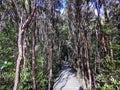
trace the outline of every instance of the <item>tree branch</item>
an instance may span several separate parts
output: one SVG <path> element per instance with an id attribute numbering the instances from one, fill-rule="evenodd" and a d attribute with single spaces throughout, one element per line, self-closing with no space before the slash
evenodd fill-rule
<path id="1" fill-rule="evenodd" d="M 36 9 L 36 0 L 34 0 L 34 7 L 30 16 L 28 16 L 27 20 L 23 23 L 22 28 L 25 29 L 30 23 L 35 13 Z"/>
<path id="2" fill-rule="evenodd" d="M 18 9 L 18 7 L 15 1 L 13 0 L 11 0 L 14 11 L 14 12 L 16 16 L 16 20 L 20 19 L 20 15 Z"/>

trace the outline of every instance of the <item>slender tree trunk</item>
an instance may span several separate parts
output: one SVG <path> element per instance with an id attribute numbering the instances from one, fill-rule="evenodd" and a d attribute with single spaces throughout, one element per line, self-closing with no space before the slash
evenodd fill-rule
<path id="1" fill-rule="evenodd" d="M 107 47 L 106 46 L 104 33 L 102 33 L 102 42 L 103 48 L 105 55 L 107 52 Z"/>
<path id="2" fill-rule="evenodd" d="M 113 59 L 113 49 L 110 49 L 110 54 L 112 61 Z M 112 36 L 110 35 L 109 45 L 111 46 L 112 44 Z"/>
<path id="3" fill-rule="evenodd" d="M 49 14 L 48 15 L 52 16 L 49 18 L 49 22 L 50 20 L 48 27 L 49 25 L 48 38 L 48 67 L 49 71 L 48 82 L 48 90 L 50 90 L 52 86 L 51 82 L 52 76 L 52 71 L 53 57 L 53 43 L 54 39 L 53 36 L 54 38 L 53 34 L 54 36 L 53 30 L 54 32 L 54 26 L 55 22 L 54 21 L 55 11 L 55 7 L 53 6 L 54 0 L 47 0 L 48 5 L 47 8 L 49 10 Z"/>
<path id="4" fill-rule="evenodd" d="M 16 65 L 17 63 L 16 68 L 15 78 L 13 90 L 17 90 L 19 81 L 20 73 L 20 69 L 21 61 L 23 57 L 22 58 L 23 53 L 22 46 L 22 32 L 23 34 L 22 30 L 23 32 L 22 28 L 22 24 L 20 22 L 19 26 L 18 37 L 18 56 L 17 61 Z"/>
<path id="5" fill-rule="evenodd" d="M 24 23 L 22 22 L 23 18 L 23 11 L 20 11 L 22 12 L 21 16 L 22 15 L 21 17 L 18 13 L 20 13 L 18 12 L 18 8 L 16 2 L 13 0 L 12 1 L 15 6 L 16 12 L 19 17 L 20 17 L 20 21 L 21 21 L 19 24 L 18 37 L 18 56 L 17 61 L 16 65 L 17 63 L 16 68 L 15 78 L 13 90 L 17 90 L 18 88 L 19 79 L 20 75 L 20 70 L 21 60 L 23 59 L 22 54 L 23 56 L 23 49 L 22 45 L 23 47 L 22 42 L 22 35 L 26 27 L 28 27 L 28 26 L 30 23 L 32 19 L 32 17 L 33 17 L 36 10 L 36 0 L 34 0 L 34 5 L 33 9 L 31 13 L 28 17 Z"/>
<path id="6" fill-rule="evenodd" d="M 32 80 L 33 90 L 36 90 L 36 86 L 35 75 L 35 31 L 36 27 L 35 29 L 36 25 L 36 21 L 35 21 L 33 26 L 32 35 Z"/>
<path id="7" fill-rule="evenodd" d="M 25 30 L 23 37 L 23 42 L 22 40 L 23 44 L 23 70 L 26 66 L 26 62 L 28 54 L 27 56 L 28 53 L 27 50 L 27 41 L 26 43 L 27 38 L 26 34 L 27 32 Z"/>
<path id="8" fill-rule="evenodd" d="M 53 57 L 52 59 L 53 54 L 52 56 L 53 52 L 52 54 L 53 49 L 51 40 L 49 40 L 48 43 L 49 47 L 48 45 L 48 55 L 49 53 L 48 60 L 48 67 L 49 71 L 48 84 L 48 90 L 50 90 L 51 86 L 52 73 L 52 61 Z"/>
<path id="9" fill-rule="evenodd" d="M 88 85 L 88 89 L 91 90 L 92 88 L 92 79 L 90 67 L 89 63 L 88 50 L 88 43 L 86 38 L 83 32 L 82 35 L 84 43 L 85 53 L 85 55 L 86 63 L 88 75 L 89 80 L 87 81 L 89 81 Z"/>

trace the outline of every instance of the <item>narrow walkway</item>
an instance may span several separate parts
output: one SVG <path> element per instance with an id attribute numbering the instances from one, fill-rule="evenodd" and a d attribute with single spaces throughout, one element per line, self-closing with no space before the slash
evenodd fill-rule
<path id="1" fill-rule="evenodd" d="M 68 65 L 64 64 L 62 67 L 62 69 L 58 77 L 55 81 L 55 83 L 53 87 L 53 90 L 83 90 L 79 81 L 76 76 L 75 71 L 74 69 L 69 67 Z"/>

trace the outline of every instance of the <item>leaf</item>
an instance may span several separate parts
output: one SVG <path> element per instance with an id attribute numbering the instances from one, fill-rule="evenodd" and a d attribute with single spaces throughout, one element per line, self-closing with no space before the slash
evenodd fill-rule
<path id="1" fill-rule="evenodd" d="M 120 45 L 116 44 L 112 44 L 114 45 L 110 45 L 109 48 L 112 49 L 120 50 Z"/>
<path id="2" fill-rule="evenodd" d="M 14 63 L 10 62 L 5 61 L 2 67 L 4 68 L 9 66 L 13 64 Z"/>
<path id="3" fill-rule="evenodd" d="M 113 62 L 118 63 L 120 63 L 120 60 L 113 60 Z"/>
<path id="4" fill-rule="evenodd" d="M 97 20 L 96 19 L 94 18 L 89 21 L 93 22 Z"/>

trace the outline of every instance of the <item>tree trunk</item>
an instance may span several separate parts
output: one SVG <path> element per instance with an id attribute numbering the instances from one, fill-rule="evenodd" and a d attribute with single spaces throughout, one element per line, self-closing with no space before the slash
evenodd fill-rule
<path id="1" fill-rule="evenodd" d="M 22 56 L 23 52 L 22 47 L 22 32 L 23 34 L 22 30 L 23 32 L 22 28 L 22 24 L 20 22 L 19 26 L 18 37 L 18 56 L 17 61 L 16 65 L 17 63 L 16 68 L 15 78 L 13 90 L 17 90 L 19 81 L 20 73 L 20 69 L 21 61 L 23 57 Z"/>
<path id="2" fill-rule="evenodd" d="M 53 49 L 51 40 L 49 40 L 48 43 L 49 47 L 48 45 L 48 55 L 49 53 L 48 58 L 48 67 L 49 71 L 48 82 L 48 90 L 50 90 L 51 86 L 52 73 L 52 61 L 53 57 L 52 59 L 53 54 L 52 56 L 53 52 L 52 54 Z"/>
<path id="3" fill-rule="evenodd" d="M 113 59 L 113 49 L 110 49 L 110 54 L 112 61 Z M 112 44 L 112 36 L 110 35 L 109 45 L 111 46 Z"/>
<path id="4" fill-rule="evenodd" d="M 103 32 L 102 35 L 102 44 L 105 55 L 107 53 L 107 49 L 105 41 L 105 36 Z"/>
<path id="5" fill-rule="evenodd" d="M 89 81 L 88 85 L 88 89 L 91 90 L 92 88 L 92 79 L 90 67 L 89 63 L 88 50 L 88 43 L 86 38 L 84 34 L 85 33 L 82 33 L 82 37 L 84 42 L 85 54 L 86 63 L 88 75 L 88 83 Z"/>
<path id="6" fill-rule="evenodd" d="M 33 90 L 36 90 L 36 86 L 35 75 L 35 32 L 36 26 L 36 22 L 35 20 L 32 30 L 33 28 L 32 33 L 32 80 Z"/>

